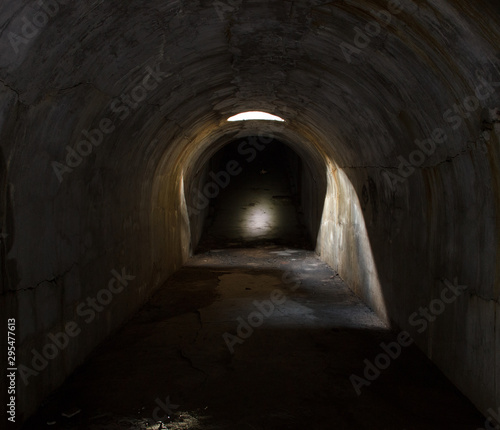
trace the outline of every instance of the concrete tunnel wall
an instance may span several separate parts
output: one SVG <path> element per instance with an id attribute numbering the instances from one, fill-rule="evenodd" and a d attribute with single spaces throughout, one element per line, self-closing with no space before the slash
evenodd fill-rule
<path id="1" fill-rule="evenodd" d="M 183 192 L 189 166 L 218 143 L 240 136 L 266 132 L 267 124 L 227 124 L 224 119 L 241 111 L 260 110 L 283 116 L 288 121 L 276 136 L 324 164 L 327 192 L 318 240 L 318 252 L 379 315 L 411 333 L 421 348 L 483 413 L 500 404 L 500 351 L 499 179 L 500 34 L 497 24 L 500 14 L 497 1 L 398 1 L 366 0 L 334 2 L 312 1 L 234 1 L 218 7 L 207 1 L 131 1 L 81 2 L 45 1 L 46 20 L 36 1 L 4 1 L 0 6 L 0 114 L 2 309 L 18 318 L 17 361 L 32 368 L 33 349 L 42 352 L 50 333 L 57 333 L 73 320 L 82 331 L 59 354 L 28 379 L 28 386 L 18 380 L 18 419 L 25 419 L 88 355 L 93 348 L 121 324 L 188 258 L 191 246 L 190 224 Z M 456 279 L 469 290 L 420 335 L 408 316 L 440 295 L 444 280 Z M 78 307 L 107 287 L 113 270 L 123 270 L 136 278 L 87 324 Z M 104 129 L 102 142 L 83 158 L 74 155 L 72 167 L 57 176 L 52 162 L 66 163 L 67 147 L 76 148 L 85 130 Z M 392 182 L 387 173 L 397 174 L 402 158 L 408 159 L 420 140 L 435 136 L 436 144 L 407 178 Z M 138 104 L 117 101 L 121 95 L 142 94 L 136 88 L 144 82 L 150 89 Z M 461 118 L 448 110 L 464 102 L 473 108 Z M 373 36 L 360 35 L 370 23 Z"/>

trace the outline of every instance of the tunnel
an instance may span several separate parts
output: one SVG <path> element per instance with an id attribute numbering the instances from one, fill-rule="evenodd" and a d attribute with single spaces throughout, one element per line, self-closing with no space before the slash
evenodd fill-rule
<path id="1" fill-rule="evenodd" d="M 204 168 L 197 169 L 193 181 L 198 185 L 185 187 L 185 198 L 187 202 L 193 248 L 197 252 L 215 247 L 246 247 L 272 245 L 278 245 L 306 249 L 314 248 L 319 228 L 326 189 L 325 168 L 319 164 L 304 163 L 301 157 L 285 144 L 265 136 L 249 136 L 227 145 L 213 155 Z"/>
<path id="2" fill-rule="evenodd" d="M 417 411 L 405 412 L 391 424 L 385 420 L 379 401 L 401 408 L 434 398 L 430 394 L 405 395 L 405 373 L 380 378 L 389 395 L 376 394 L 376 382 L 363 377 L 363 370 L 380 352 L 377 340 L 410 344 L 418 366 L 405 355 L 385 372 L 424 367 L 429 372 L 417 380 L 447 389 L 458 403 L 443 401 L 443 410 L 456 428 L 500 427 L 500 147 L 500 6 L 496 0 L 341 0 L 262 0 L 128 1 L 7 0 L 0 3 L 0 136 L 0 234 L 2 333 L 4 382 L 0 398 L 5 406 L 2 427 L 16 428 L 40 416 L 54 395 L 79 396 L 78 385 L 93 374 L 105 389 L 119 391 L 128 374 L 140 377 L 142 366 L 125 368 L 111 380 L 102 369 L 78 379 L 79 372 L 114 347 L 131 357 L 154 360 L 154 353 L 143 356 L 119 337 L 127 330 L 145 339 L 144 312 L 158 322 L 166 336 L 211 316 L 216 320 L 218 297 L 239 303 L 230 288 L 257 294 L 256 300 L 278 308 L 277 284 L 289 292 L 287 316 L 295 315 L 302 325 L 274 326 L 275 313 L 237 352 L 242 367 L 259 362 L 278 364 L 271 351 L 297 376 L 293 342 L 281 345 L 288 336 L 312 340 L 307 329 L 326 330 L 340 342 L 316 340 L 341 388 L 325 386 L 324 407 L 310 406 L 322 418 L 310 428 L 434 428 Z M 256 197 L 237 202 L 253 188 L 267 193 L 274 211 L 286 210 L 293 233 L 281 221 L 272 236 L 258 233 L 259 224 L 251 223 L 249 237 L 229 227 L 258 208 Z M 276 191 L 258 182 L 279 173 L 288 185 Z M 252 342 L 275 334 L 258 352 L 243 354 Z M 131 393 L 129 408 L 153 408 L 156 398 L 133 401 Z M 208 345 L 227 352 L 223 329 Z M 230 422 L 226 428 L 264 428 L 263 424 Z M 204 373 L 214 357 L 198 351 Z M 281 423 L 266 428 L 280 428 L 293 412 L 272 415 Z M 178 357 L 198 368 L 191 353 L 183 349 Z M 162 382 L 170 373 L 168 359 L 157 376 Z M 158 396 L 180 402 L 166 387 Z M 358 328 L 340 325 L 339 318 L 360 323 Z M 260 112 L 262 117 L 235 118 L 249 112 Z M 89 411 L 79 410 L 74 419 L 88 418 Z M 317 318 L 304 309 L 317 304 Z M 233 323 L 249 309 L 228 316 Z M 233 400 L 240 406 L 251 401 L 244 397 Z M 314 356 L 303 368 L 315 369 Z M 359 343 L 349 343 L 350 335 L 359 337 Z M 372 419 L 355 420 L 369 413 Z M 374 333 L 365 343 L 366 331 Z"/>

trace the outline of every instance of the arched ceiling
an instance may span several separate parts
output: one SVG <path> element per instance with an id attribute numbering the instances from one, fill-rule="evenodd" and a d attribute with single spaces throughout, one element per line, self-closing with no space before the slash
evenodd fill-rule
<path id="1" fill-rule="evenodd" d="M 108 154 L 132 155 L 130 161 L 145 160 L 150 153 L 164 153 L 173 142 L 209 133 L 219 127 L 229 115 L 248 110 L 263 110 L 285 117 L 299 132 L 309 130 L 320 136 L 341 166 L 392 165 L 406 144 L 411 151 L 413 137 L 427 137 L 458 94 L 472 92 L 477 84 L 477 72 L 489 77 L 496 70 L 498 59 L 494 42 L 499 36 L 494 20 L 499 8 L 495 2 L 325 1 L 158 1 L 58 2 L 56 8 L 54 1 L 45 3 L 51 15 L 39 29 L 33 26 L 44 22 L 36 2 L 4 2 L 0 10 L 2 33 L 1 81 L 18 95 L 21 109 L 35 121 L 50 123 L 49 133 L 55 128 L 72 141 L 78 138 L 78 130 L 90 127 L 102 117 L 118 122 L 114 138 L 121 146 L 107 145 Z M 157 71 L 160 85 L 123 121 L 110 110 L 111 101 L 128 94 L 146 77 L 148 66 Z M 51 156 L 65 155 L 43 138 L 37 149 L 45 148 Z M 148 148 L 146 143 L 160 136 L 160 148 Z M 457 145 L 451 138 L 447 145 Z M 443 157 L 449 148 L 443 147 Z"/>

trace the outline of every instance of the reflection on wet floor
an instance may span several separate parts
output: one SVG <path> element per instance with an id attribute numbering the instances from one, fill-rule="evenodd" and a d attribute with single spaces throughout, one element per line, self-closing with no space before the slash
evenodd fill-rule
<path id="1" fill-rule="evenodd" d="M 42 408 L 25 429 L 174 429 L 277 430 L 330 429 L 440 430 L 444 429 L 475 430 L 484 422 L 480 415 L 415 347 L 405 348 L 400 357 L 357 395 L 349 379 L 352 374 L 362 375 L 366 359 L 373 360 L 381 352 L 380 343 L 394 341 L 397 337 L 349 289 L 336 273 L 309 251 L 271 246 L 258 249 L 215 250 L 194 257 L 165 283 L 139 313 L 91 357 Z M 69 418 L 60 414 L 76 408 L 82 411 Z"/>

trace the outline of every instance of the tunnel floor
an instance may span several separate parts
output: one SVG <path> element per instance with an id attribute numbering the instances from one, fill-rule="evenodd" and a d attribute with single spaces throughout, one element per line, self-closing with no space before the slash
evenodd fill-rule
<path id="1" fill-rule="evenodd" d="M 147 305 L 90 357 L 44 405 L 24 428 L 29 429 L 225 429 L 229 430 L 284 429 L 390 429 L 407 430 L 456 429 L 473 430 L 482 427 L 484 420 L 476 410 L 413 345 L 403 349 L 402 354 L 357 396 L 350 382 L 351 373 L 362 377 L 365 359 L 373 361 L 380 352 L 380 342 L 394 342 L 398 334 L 391 331 L 348 288 L 336 273 L 309 251 L 270 247 L 257 249 L 237 249 L 213 251 L 195 256 L 157 291 Z M 232 353 L 223 337 L 225 332 L 237 336 L 239 323 L 250 319 L 254 332 L 246 331 L 237 343 L 229 336 Z M 254 301 L 268 303 L 260 312 Z"/>

